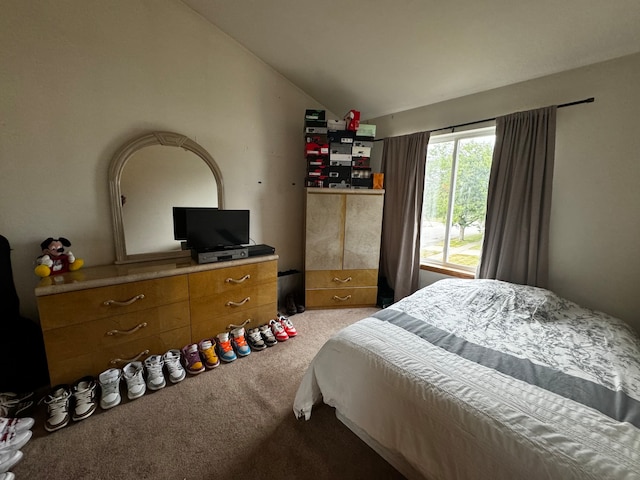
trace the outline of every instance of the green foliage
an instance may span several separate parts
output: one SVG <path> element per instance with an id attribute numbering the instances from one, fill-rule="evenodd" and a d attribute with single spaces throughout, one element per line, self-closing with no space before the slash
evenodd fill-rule
<path id="1" fill-rule="evenodd" d="M 480 224 L 484 221 L 489 175 L 491 166 L 493 147 L 493 136 L 462 139 L 458 142 L 457 157 L 457 169 L 455 183 L 453 215 L 452 224 L 459 227 L 460 239 L 464 240 L 465 227 L 475 224 Z M 429 145 L 427 155 L 423 217 L 427 221 L 445 223 L 447 212 L 452 179 L 451 171 L 453 163 L 454 141 Z"/>

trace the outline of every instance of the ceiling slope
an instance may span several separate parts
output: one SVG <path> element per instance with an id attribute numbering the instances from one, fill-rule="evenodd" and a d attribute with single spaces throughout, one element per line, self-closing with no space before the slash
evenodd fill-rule
<path id="1" fill-rule="evenodd" d="M 186 4 L 330 110 L 340 114 L 356 107 L 365 119 L 406 110 L 607 60 L 640 51 L 640 0 L 538 0 L 534 2 L 518 0 L 463 0 L 444 2 L 423 0 L 181 0 Z"/>

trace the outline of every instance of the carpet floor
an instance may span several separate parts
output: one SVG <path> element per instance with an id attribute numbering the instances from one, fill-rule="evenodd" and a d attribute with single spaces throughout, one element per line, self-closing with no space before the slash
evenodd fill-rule
<path id="1" fill-rule="evenodd" d="M 33 437 L 22 449 L 25 458 L 12 469 L 18 479 L 90 479 L 94 480 L 119 479 L 191 480 L 222 479 L 404 479 L 400 474 L 349 430 L 336 418 L 334 409 L 325 405 L 318 406 L 309 421 L 295 420 L 292 408 L 293 400 L 300 381 L 315 353 L 334 332 L 376 311 L 372 308 L 371 309 L 312 310 L 290 317 L 300 335 L 275 346 L 184 380 L 131 401 L 126 399 L 126 385 L 121 386 L 124 397 L 121 404 L 107 411 L 98 410 L 90 417 L 53 433 L 45 432 L 46 409 L 43 403 L 27 414 L 36 418 Z"/>

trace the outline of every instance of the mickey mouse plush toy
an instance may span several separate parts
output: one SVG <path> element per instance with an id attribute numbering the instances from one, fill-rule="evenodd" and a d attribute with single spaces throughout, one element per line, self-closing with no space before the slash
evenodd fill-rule
<path id="1" fill-rule="evenodd" d="M 83 266 L 84 261 L 75 257 L 71 251 L 65 252 L 65 247 L 71 246 L 70 240 L 62 237 L 56 239 L 49 237 L 40 244 L 43 254 L 37 258 L 37 266 L 35 269 L 35 274 L 42 278 L 67 272 L 79 270 Z"/>

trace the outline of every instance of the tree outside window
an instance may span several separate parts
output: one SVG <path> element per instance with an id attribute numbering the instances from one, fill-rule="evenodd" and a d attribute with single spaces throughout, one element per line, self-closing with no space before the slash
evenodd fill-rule
<path id="1" fill-rule="evenodd" d="M 479 263 L 483 237 L 489 176 L 495 139 L 494 128 L 482 129 L 438 136 L 431 139 L 427 151 L 421 234 L 421 263 L 440 267 L 471 271 L 475 270 Z"/>

